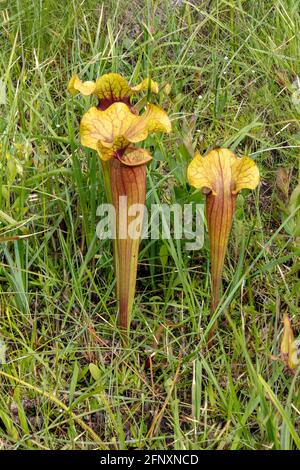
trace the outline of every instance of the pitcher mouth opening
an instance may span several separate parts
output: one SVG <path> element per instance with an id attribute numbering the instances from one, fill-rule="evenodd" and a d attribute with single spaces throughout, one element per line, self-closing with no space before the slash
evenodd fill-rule
<path id="1" fill-rule="evenodd" d="M 120 149 L 116 150 L 114 153 L 114 158 L 120 160 L 118 161 L 122 162 L 122 158 L 124 155 L 126 151 L 129 146 L 129 144 L 125 146 Z"/>

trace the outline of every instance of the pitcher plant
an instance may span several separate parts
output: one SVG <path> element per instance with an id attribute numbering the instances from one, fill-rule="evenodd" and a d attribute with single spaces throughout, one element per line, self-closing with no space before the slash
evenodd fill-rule
<path id="1" fill-rule="evenodd" d="M 135 227 L 134 233 L 129 233 L 128 228 L 136 216 L 136 212 L 130 209 L 138 205 L 140 211 L 138 220 L 142 220 L 146 196 L 146 164 L 151 161 L 152 157 L 147 150 L 136 145 L 144 140 L 151 134 L 155 132 L 164 132 L 169 133 L 171 129 L 170 119 L 164 110 L 153 104 L 147 104 L 143 113 L 139 114 L 131 101 L 132 96 L 141 91 L 149 90 L 158 93 L 158 85 L 150 79 L 145 79 L 137 86 L 131 87 L 123 77 L 118 74 L 112 73 L 101 77 L 95 82 L 81 82 L 77 75 L 71 78 L 68 88 L 72 94 L 94 95 L 98 100 L 97 106 L 91 108 L 83 115 L 80 125 L 80 132 L 81 144 L 96 151 L 100 157 L 104 174 L 105 188 L 108 202 L 114 205 L 116 217 L 115 238 L 113 244 L 114 267 L 116 279 L 116 294 L 119 306 L 118 321 L 119 326 L 123 333 L 128 334 L 135 292 L 139 249 L 142 223 Z"/>
<path id="2" fill-rule="evenodd" d="M 221 288 L 223 267 L 235 210 L 236 199 L 239 192 L 244 188 L 251 189 L 255 189 L 259 183 L 259 172 L 258 168 L 253 160 L 247 156 L 240 158 L 236 156 L 233 152 L 225 148 L 218 148 L 208 152 L 203 158 L 198 152 L 188 167 L 187 177 L 190 185 L 202 191 L 206 196 L 206 217 L 208 230 L 210 249 L 211 283 L 211 312 L 213 313 L 219 305 Z"/>

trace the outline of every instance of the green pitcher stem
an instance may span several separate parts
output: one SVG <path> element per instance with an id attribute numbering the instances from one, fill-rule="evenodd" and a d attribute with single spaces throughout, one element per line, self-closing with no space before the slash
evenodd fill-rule
<path id="1" fill-rule="evenodd" d="M 101 160 L 102 167 L 104 179 L 105 190 L 107 201 L 107 202 L 111 204 L 112 202 L 112 197 L 110 179 L 110 161 L 107 161 Z"/>

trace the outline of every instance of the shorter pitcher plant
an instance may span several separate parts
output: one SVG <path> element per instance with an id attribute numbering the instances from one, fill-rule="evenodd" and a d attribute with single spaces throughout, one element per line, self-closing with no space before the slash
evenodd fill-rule
<path id="1" fill-rule="evenodd" d="M 142 212 L 146 196 L 146 165 L 152 158 L 148 151 L 143 148 L 137 147 L 136 144 L 145 140 L 149 134 L 156 132 L 164 132 L 169 133 L 171 129 L 171 123 L 167 114 L 158 106 L 148 103 L 144 112 L 141 116 L 131 102 L 131 98 L 138 92 L 148 90 L 158 93 L 158 85 L 149 79 L 145 79 L 137 86 L 131 87 L 123 77 L 118 74 L 112 73 L 101 77 L 95 82 L 89 81 L 83 82 L 76 76 L 72 77 L 67 88 L 73 94 L 94 95 L 98 100 L 97 107 L 93 107 L 83 115 L 80 125 L 81 144 L 96 151 L 100 157 L 104 174 L 105 186 L 108 201 L 114 205 L 116 216 L 115 239 L 113 243 L 114 265 L 116 280 L 116 293 L 119 305 L 118 323 L 123 332 L 128 333 L 135 292 L 137 271 L 138 256 L 142 226 L 137 227 L 134 236 L 128 233 L 128 228 L 135 215 L 130 213 L 130 208 L 137 203 Z M 121 203 L 126 198 L 126 206 Z M 143 214 L 141 212 L 138 219 L 142 219 Z"/>
<path id="2" fill-rule="evenodd" d="M 206 196 L 206 215 L 210 247 L 211 279 L 211 312 L 213 313 L 219 305 L 223 270 L 225 257 L 234 214 L 237 195 L 244 188 L 251 189 L 255 189 L 259 183 L 259 172 L 258 168 L 253 160 L 246 156 L 239 158 L 230 150 L 223 148 L 218 148 L 210 151 L 204 158 L 198 152 L 188 167 L 188 180 L 190 185 L 202 191 Z M 214 330 L 213 327 L 211 336 Z"/>
<path id="3" fill-rule="evenodd" d="M 297 344 L 295 340 L 294 334 L 290 318 L 287 314 L 284 314 L 283 319 L 283 323 L 284 327 L 280 350 L 280 354 L 279 358 L 284 365 L 288 368 L 291 374 L 295 374 L 295 372 L 299 365 L 299 360 L 297 354 Z"/>

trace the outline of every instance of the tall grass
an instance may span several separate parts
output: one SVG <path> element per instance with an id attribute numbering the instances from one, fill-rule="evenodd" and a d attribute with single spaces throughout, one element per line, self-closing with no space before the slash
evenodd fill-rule
<path id="1" fill-rule="evenodd" d="M 296 77 L 300 74 L 299 49 L 299 0 L 253 2 L 246 0 L 180 1 L 74 0 L 69 2 L 17 0 L 0 4 L 0 77 L 6 88 L 6 105 L 0 104 L 1 163 L 0 174 L 0 236 L 19 235 L 19 241 L 2 243 L 0 271 L 0 340 L 6 347 L 6 363 L 0 366 L 0 447 L 7 449 L 169 448 L 182 449 L 299 449 L 299 417 L 300 403 L 298 371 L 293 378 L 274 357 L 278 354 L 283 314 L 287 310 L 299 332 L 299 240 L 290 229 L 290 221 L 296 221 L 299 205 L 290 212 L 275 181 L 278 168 L 290 169 L 290 191 L 299 183 L 299 112 Z M 187 252 L 177 240 L 145 240 L 141 248 L 139 275 L 130 347 L 123 349 L 116 334 L 116 306 L 110 242 L 99 241 L 95 235 L 97 206 L 105 200 L 101 168 L 95 154 L 79 146 L 78 131 L 79 118 L 92 102 L 89 98 L 71 98 L 66 92 L 67 81 L 74 71 L 87 80 L 110 71 L 118 71 L 134 81 L 149 74 L 161 84 L 172 84 L 170 96 L 160 93 L 157 100 L 172 116 L 174 131 L 170 137 L 152 136 L 146 144 L 155 148 L 154 161 L 148 171 L 147 203 L 203 201 L 186 183 L 185 171 L 196 146 L 203 153 L 213 145 L 223 145 L 254 157 L 262 173 L 262 183 L 257 193 L 240 195 L 224 275 L 223 303 L 213 319 L 209 319 L 210 286 L 207 238 L 201 251 Z M 214 350 L 208 352 L 206 346 L 209 330 L 218 316 L 220 326 Z"/>

